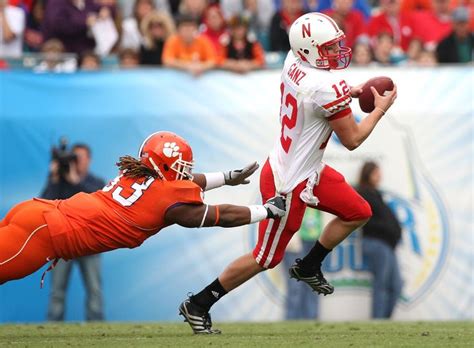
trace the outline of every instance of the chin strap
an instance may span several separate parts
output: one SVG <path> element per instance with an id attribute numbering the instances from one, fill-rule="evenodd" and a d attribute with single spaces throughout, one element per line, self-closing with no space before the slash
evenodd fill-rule
<path id="1" fill-rule="evenodd" d="M 166 180 L 164 176 L 159 168 L 151 157 L 149 157 L 149 160 L 152 165 L 154 169 L 157 173 L 160 179 L 165 180 Z"/>
<path id="2" fill-rule="evenodd" d="M 44 280 L 47 273 L 48 272 L 55 268 L 55 267 L 60 259 L 59 258 L 53 259 L 55 260 L 50 260 L 48 256 L 47 261 L 52 261 L 48 268 L 43 272 L 40 283 L 40 288 L 42 289 L 44 285 Z"/>

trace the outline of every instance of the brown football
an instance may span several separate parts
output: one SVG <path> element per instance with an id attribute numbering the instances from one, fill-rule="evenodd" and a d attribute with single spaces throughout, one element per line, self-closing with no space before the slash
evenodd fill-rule
<path id="1" fill-rule="evenodd" d="M 368 80 L 362 87 L 363 91 L 359 96 L 359 104 L 362 111 L 366 113 L 369 113 L 373 111 L 375 107 L 374 104 L 374 97 L 370 87 L 373 86 L 381 96 L 387 91 L 391 91 L 394 87 L 394 84 L 391 78 L 383 76 L 379 77 L 375 77 Z"/>

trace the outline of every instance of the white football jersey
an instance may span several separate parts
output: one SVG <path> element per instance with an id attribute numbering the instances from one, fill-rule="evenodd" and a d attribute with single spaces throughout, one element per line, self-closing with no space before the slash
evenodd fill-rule
<path id="1" fill-rule="evenodd" d="M 276 189 L 280 193 L 287 193 L 293 190 L 298 184 L 317 172 L 322 168 L 322 159 L 325 148 L 331 136 L 332 130 L 329 124 L 330 120 L 346 116 L 351 112 L 349 105 L 351 101 L 350 88 L 340 77 L 327 70 L 314 68 L 303 62 L 290 51 L 287 55 L 281 77 L 281 103 L 280 114 L 281 132 L 274 145 L 269 157 L 270 163 L 274 173 Z"/>

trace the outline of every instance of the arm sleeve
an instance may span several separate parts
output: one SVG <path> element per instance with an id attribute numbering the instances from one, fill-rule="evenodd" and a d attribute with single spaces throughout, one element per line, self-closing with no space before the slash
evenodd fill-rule
<path id="1" fill-rule="evenodd" d="M 347 84 L 342 80 L 347 87 L 347 93 L 343 94 L 344 87 L 340 85 L 341 81 L 334 79 L 326 82 L 311 95 L 311 101 L 315 110 L 320 110 L 325 117 L 331 120 L 346 116 L 351 113 L 350 104 L 352 100 L 350 94 L 350 90 Z"/>

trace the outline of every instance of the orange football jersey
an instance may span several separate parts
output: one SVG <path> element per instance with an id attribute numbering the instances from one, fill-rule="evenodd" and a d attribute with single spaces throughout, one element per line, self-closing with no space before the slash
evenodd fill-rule
<path id="1" fill-rule="evenodd" d="M 180 203 L 191 204 L 202 204 L 202 190 L 195 182 L 181 180 L 175 181 L 165 181 L 150 177 L 146 178 L 134 179 L 123 176 L 119 176 L 100 191 L 91 194 L 79 193 L 68 199 L 64 200 L 48 201 L 58 208 L 45 213 L 45 218 L 52 237 L 53 244 L 58 256 L 67 259 L 103 252 L 119 248 L 134 248 L 140 245 L 148 238 L 167 226 L 164 220 L 166 211 L 172 206 Z"/>

